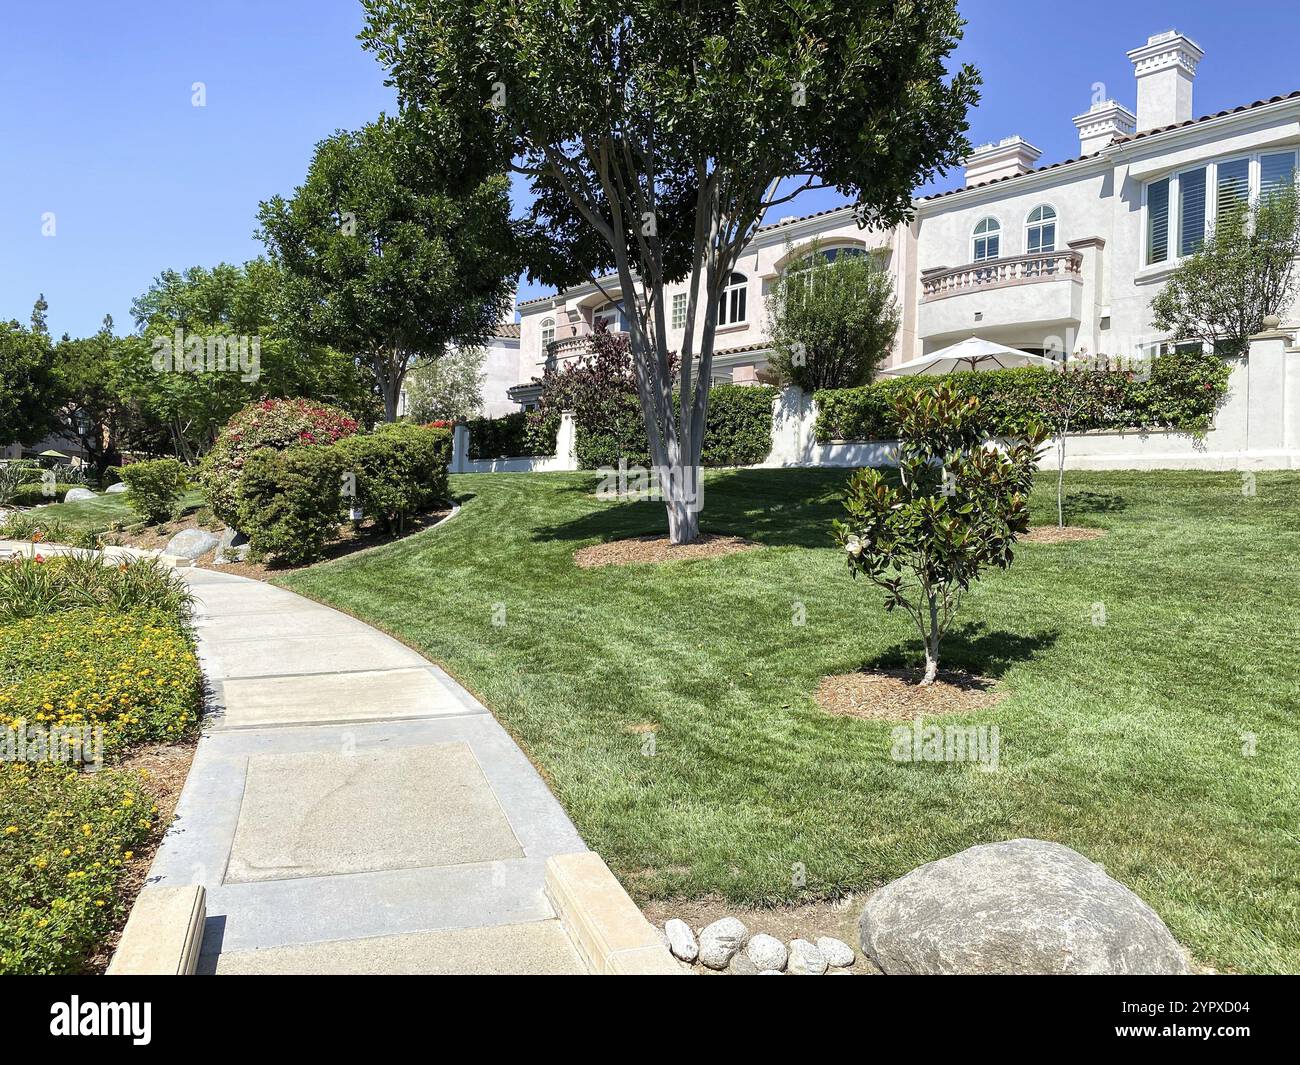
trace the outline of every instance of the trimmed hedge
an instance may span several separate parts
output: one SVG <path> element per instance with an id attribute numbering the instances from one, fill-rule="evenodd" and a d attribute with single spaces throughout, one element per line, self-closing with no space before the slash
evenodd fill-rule
<path id="1" fill-rule="evenodd" d="M 150 461 L 134 462 L 122 469 L 122 479 L 130 490 L 128 500 L 131 507 L 143 521 L 156 524 L 165 521 L 174 516 L 188 484 L 188 476 L 185 466 L 174 458 L 163 458 Z"/>
<path id="2" fill-rule="evenodd" d="M 238 503 L 238 527 L 248 538 L 251 550 L 261 556 L 271 554 L 291 563 L 308 562 L 320 557 L 328 543 L 336 537 L 341 520 L 343 456 L 332 447 L 320 445 L 297 445 L 281 451 L 264 448 L 247 455 L 235 490 Z"/>
<path id="3" fill-rule="evenodd" d="M 494 459 L 526 456 L 535 453 L 530 450 L 529 421 L 527 412 L 519 411 L 502 417 L 472 419 L 466 423 L 469 434 L 468 458 L 473 459 Z M 554 442 L 552 437 L 552 449 L 550 453 L 554 452 Z"/>
<path id="4" fill-rule="evenodd" d="M 1127 369 L 1078 370 L 1070 372 L 1071 384 L 1082 383 L 1084 401 L 1071 422 L 1071 432 L 1164 428 L 1199 434 L 1210 428 L 1214 414 L 1226 393 L 1231 368 L 1215 354 L 1181 353 L 1160 356 L 1151 363 L 1150 374 L 1145 379 Z M 928 374 L 881 380 L 861 388 L 819 391 L 815 396 L 819 411 L 815 429 L 818 441 L 895 439 L 897 435 L 893 406 L 897 400 L 934 386 L 938 379 Z M 945 375 L 942 380 L 956 385 L 962 394 L 978 396 L 993 435 L 1015 435 L 1023 431 L 1030 420 L 1043 417 L 1056 390 L 1063 387 L 1064 374 L 1044 368 L 1030 367 L 1003 370 L 969 371 Z"/>
<path id="5" fill-rule="evenodd" d="M 378 518 L 390 533 L 400 532 L 407 518 L 426 510 L 447 497 L 447 473 L 451 456 L 451 433 L 445 430 L 399 423 L 381 426 L 372 434 L 347 437 L 333 447 L 340 456 L 344 473 L 353 473 L 356 478 L 357 499 L 365 512 Z"/>
<path id="6" fill-rule="evenodd" d="M 773 406 L 778 390 L 769 386 L 724 385 L 715 385 L 710 391 L 703 446 L 703 466 L 710 467 L 755 465 L 766 460 L 771 450 L 771 433 Z"/>

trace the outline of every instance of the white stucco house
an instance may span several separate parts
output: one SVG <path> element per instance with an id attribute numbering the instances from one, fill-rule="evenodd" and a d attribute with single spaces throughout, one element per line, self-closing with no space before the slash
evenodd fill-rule
<path id="1" fill-rule="evenodd" d="M 746 250 L 723 297 L 713 368 L 714 380 L 756 381 L 770 354 L 764 296 L 778 273 L 805 258 L 815 242 L 825 255 L 870 254 L 893 278 L 903 321 L 890 362 L 894 365 L 974 335 L 1034 353 L 1143 354 L 1167 340 L 1151 327 L 1149 304 L 1175 266 L 1197 248 L 1226 205 L 1258 197 L 1293 179 L 1300 156 L 1300 91 L 1197 118 L 1192 91 L 1204 50 L 1187 36 L 1171 29 L 1127 53 L 1135 70 L 1134 109 L 1114 100 L 1098 100 L 1072 120 L 1080 140 L 1076 157 L 1044 164 L 1032 142 L 1019 134 L 976 148 L 966 160 L 963 187 L 918 199 L 913 222 L 885 231 L 860 231 L 848 206 L 763 226 Z M 521 302 L 514 366 L 508 348 L 495 355 L 483 394 L 491 412 L 535 403 L 539 389 L 531 383 L 546 366 L 577 354 L 599 318 L 615 329 L 624 325 L 616 277 Z M 673 330 L 683 328 L 685 283 L 667 294 Z M 1284 312 L 1283 325 L 1297 322 L 1297 307 Z"/>

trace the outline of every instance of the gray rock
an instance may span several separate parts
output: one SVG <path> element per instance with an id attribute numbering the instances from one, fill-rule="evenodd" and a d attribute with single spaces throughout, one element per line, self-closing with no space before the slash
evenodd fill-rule
<path id="1" fill-rule="evenodd" d="M 814 943 L 801 939 L 796 939 L 789 944 L 788 971 L 793 975 L 824 975 L 828 967 L 826 958 Z"/>
<path id="2" fill-rule="evenodd" d="M 770 970 L 762 970 L 758 975 L 775 975 L 780 976 L 787 975 L 783 972 L 778 970 Z"/>
<path id="3" fill-rule="evenodd" d="M 725 969 L 735 954 L 744 944 L 748 935 L 746 927 L 735 917 L 726 917 L 714 922 L 701 930 L 699 940 L 699 959 L 706 967 L 717 970 Z"/>
<path id="4" fill-rule="evenodd" d="M 816 946 L 826 959 L 828 965 L 834 968 L 847 968 L 853 966 L 856 959 L 855 952 L 846 942 L 830 937 L 819 937 L 816 941 Z"/>
<path id="5" fill-rule="evenodd" d="M 727 968 L 728 973 L 732 975 L 758 975 L 760 970 L 748 957 L 744 950 L 736 952 L 731 959 Z"/>
<path id="6" fill-rule="evenodd" d="M 109 486 L 105 491 L 108 494 L 120 494 L 129 492 L 129 487 L 123 482 L 117 482 Z"/>
<path id="7" fill-rule="evenodd" d="M 247 537 L 232 528 L 226 527 L 222 532 L 215 562 L 243 562 L 247 557 L 250 549 Z"/>
<path id="8" fill-rule="evenodd" d="M 1157 914 L 1137 896 L 1079 853 L 1054 842 L 1023 839 L 977 846 L 919 868 L 872 894 L 858 922 L 862 949 L 887 974 L 1187 974 L 1190 970 L 1180 948 Z"/>
<path id="9" fill-rule="evenodd" d="M 83 487 L 74 487 L 69 489 L 64 497 L 64 502 L 74 502 L 97 498 L 95 493 L 91 490 Z"/>
<path id="10" fill-rule="evenodd" d="M 774 970 L 779 972 L 786 967 L 788 952 L 784 943 L 770 935 L 761 933 L 753 936 L 747 942 L 745 951 L 750 961 L 760 970 Z"/>
<path id="11" fill-rule="evenodd" d="M 699 956 L 699 948 L 694 934 L 689 926 L 683 921 L 679 919 L 670 919 L 664 927 L 664 934 L 670 951 L 680 960 L 690 963 L 695 962 Z"/>
<path id="12" fill-rule="evenodd" d="M 202 529 L 187 529 L 176 534 L 168 542 L 163 553 L 176 558 L 192 561 L 214 550 L 219 544 L 218 538 L 210 532 Z"/>

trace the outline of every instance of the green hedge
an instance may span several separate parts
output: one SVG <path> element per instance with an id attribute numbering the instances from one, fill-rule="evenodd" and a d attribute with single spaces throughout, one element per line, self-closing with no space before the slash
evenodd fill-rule
<path id="1" fill-rule="evenodd" d="M 472 419 L 466 423 L 469 434 L 468 458 L 473 459 L 492 459 L 527 456 L 534 453 L 529 450 L 532 445 L 528 432 L 529 422 L 527 412 L 519 411 L 502 417 Z"/>
<path id="2" fill-rule="evenodd" d="M 122 479 L 129 489 L 128 502 L 141 519 L 152 524 L 160 523 L 176 515 L 180 503 L 188 484 L 188 476 L 185 466 L 172 457 L 149 461 L 135 462 L 122 468 Z"/>
<path id="3" fill-rule="evenodd" d="M 357 498 L 365 512 L 379 519 L 390 532 L 400 532 L 407 518 L 430 508 L 447 497 L 447 472 L 451 455 L 451 435 L 449 431 L 399 423 L 380 427 L 372 434 L 344 438 L 334 445 L 334 450 L 340 454 L 344 472 L 355 474 Z"/>
<path id="4" fill-rule="evenodd" d="M 1168 428 L 1198 434 L 1210 428 L 1214 414 L 1226 393 L 1231 368 L 1215 354 L 1180 353 L 1160 356 L 1151 363 L 1149 376 L 1122 369 L 1073 370 L 1072 383 L 1082 381 L 1084 400 L 1070 427 L 1072 431 Z M 817 441 L 893 439 L 897 436 L 893 408 L 896 400 L 933 386 L 938 379 L 928 374 L 886 379 L 859 388 L 816 392 L 815 398 L 819 410 L 816 426 Z M 1043 367 L 953 373 L 942 377 L 966 394 L 979 396 L 993 435 L 1013 435 L 1023 430 L 1029 420 L 1042 416 L 1055 390 L 1062 387 L 1064 374 Z"/>

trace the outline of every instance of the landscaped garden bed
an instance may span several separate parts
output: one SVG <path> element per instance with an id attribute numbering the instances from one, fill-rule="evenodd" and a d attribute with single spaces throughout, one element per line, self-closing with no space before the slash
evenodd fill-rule
<path id="1" fill-rule="evenodd" d="M 5 755 L 0 764 L 0 973 L 94 972 L 104 966 L 156 844 L 168 822 L 187 769 L 202 698 L 202 679 L 188 626 L 189 594 L 173 575 L 148 561 L 111 565 L 91 556 L 11 561 L 0 565 L 0 741 Z"/>
<path id="2" fill-rule="evenodd" d="M 1276 798 L 1295 791 L 1300 680 L 1294 668 L 1297 625 L 1290 583 L 1278 577 L 1300 557 L 1300 484 L 1291 473 L 1256 473 L 1256 495 L 1246 497 L 1234 473 L 1071 473 L 1067 505 L 1074 521 L 1106 531 L 1100 540 L 1019 549 L 1010 571 L 989 573 L 970 592 L 944 649 L 943 668 L 988 678 L 1000 703 L 942 717 L 943 724 L 999 727 L 1001 750 L 996 772 L 973 763 L 902 761 L 890 756 L 897 722 L 827 714 L 813 698 L 823 678 L 870 669 L 915 668 L 921 650 L 910 620 L 886 613 L 845 574 L 843 552 L 830 537 L 849 471 L 747 470 L 709 475 L 705 531 L 753 540 L 765 549 L 667 566 L 578 568 L 574 551 L 607 541 L 663 533 L 661 504 L 601 502 L 591 474 L 481 475 L 452 478 L 464 511 L 441 531 L 285 577 L 284 584 L 376 623 L 440 662 L 487 703 L 540 767 L 582 832 L 639 900 L 721 898 L 730 906 L 811 905 L 861 893 L 973 844 L 1024 837 L 1058 841 L 1084 854 L 1149 902 L 1199 962 L 1227 971 L 1300 971 L 1300 866 L 1290 808 Z M 1055 522 L 1055 482 L 1042 476 L 1031 500 L 1031 526 Z"/>

